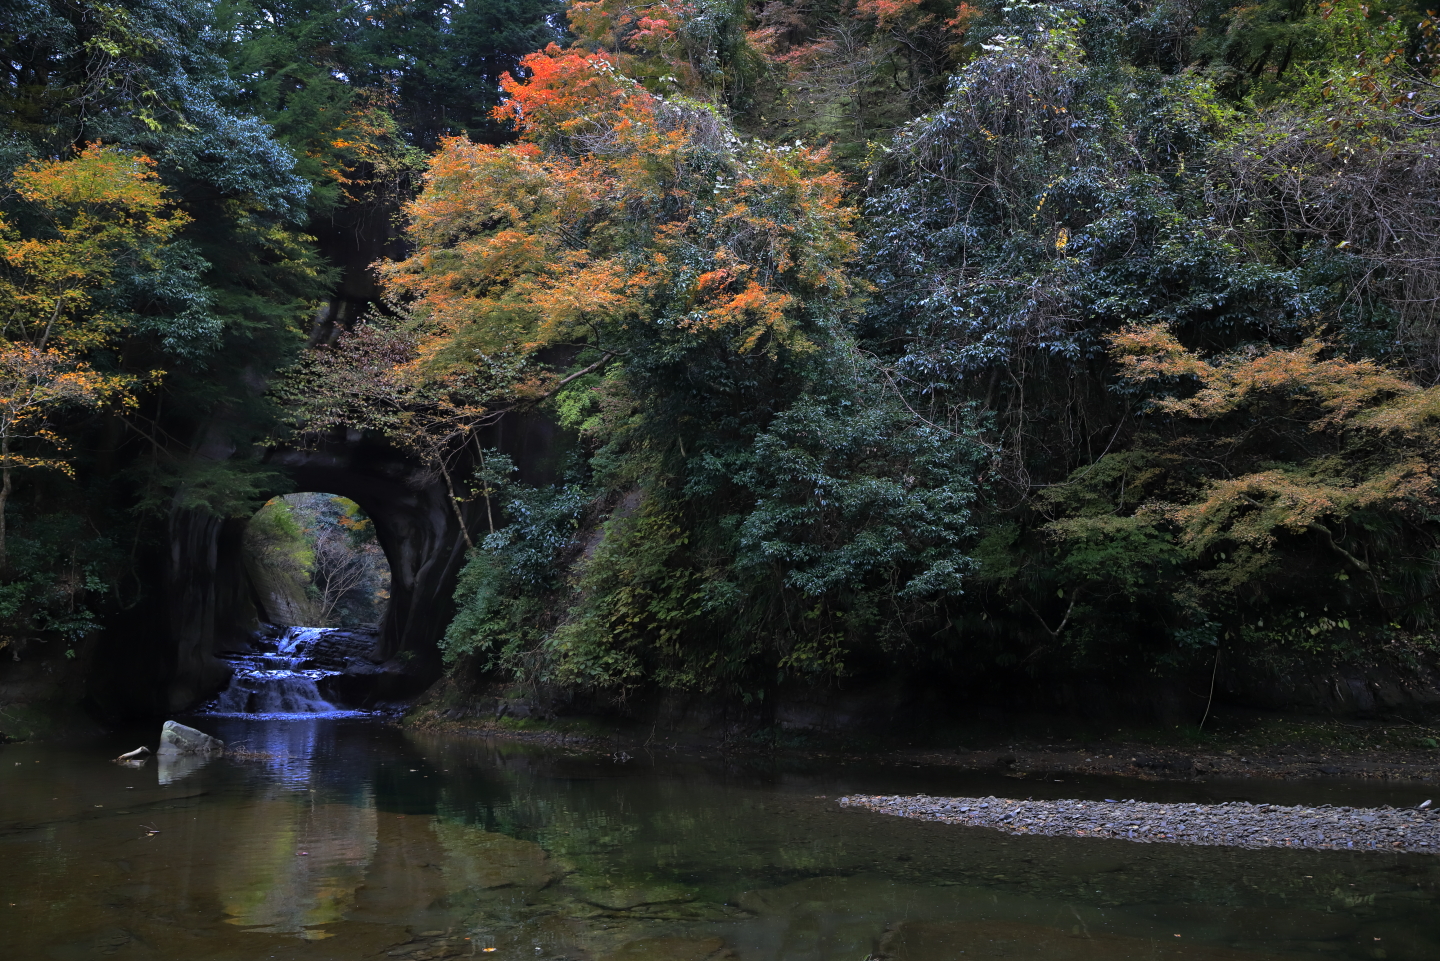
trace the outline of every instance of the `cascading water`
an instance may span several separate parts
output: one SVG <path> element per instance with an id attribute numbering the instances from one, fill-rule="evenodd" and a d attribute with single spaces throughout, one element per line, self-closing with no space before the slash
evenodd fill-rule
<path id="1" fill-rule="evenodd" d="M 346 662 L 352 659 L 355 645 L 374 641 L 356 633 L 334 628 L 291 627 L 279 638 L 274 651 L 262 651 L 230 657 L 234 672 L 229 685 L 210 706 L 207 713 L 258 715 L 311 715 L 336 713 L 342 710 L 321 694 L 320 686 L 327 679 L 343 673 Z"/>

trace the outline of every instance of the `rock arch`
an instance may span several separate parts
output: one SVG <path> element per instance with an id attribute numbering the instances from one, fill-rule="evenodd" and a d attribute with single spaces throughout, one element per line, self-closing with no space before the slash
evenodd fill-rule
<path id="1" fill-rule="evenodd" d="M 449 504 L 443 483 L 402 452 L 353 433 L 311 449 L 277 448 L 267 453 L 267 463 L 290 476 L 296 489 L 338 494 L 354 500 L 372 520 L 391 569 L 391 600 L 380 628 L 382 650 L 389 656 L 409 652 L 407 669 L 422 678 L 437 678 L 441 669 L 438 642 L 454 614 L 453 591 L 468 550 L 456 511 Z M 207 698 L 225 682 L 229 670 L 216 654 L 245 644 L 261 617 L 240 553 L 246 518 L 224 519 L 196 510 L 175 510 L 170 517 L 164 591 L 169 677 L 152 710 L 181 711 Z M 512 415 L 486 433 L 484 444 L 504 451 L 516 461 L 521 479 L 531 483 L 554 482 L 573 437 L 542 414 Z M 483 504 L 469 503 L 461 511 L 472 537 L 486 525 Z"/>
<path id="2" fill-rule="evenodd" d="M 448 503 L 443 485 L 398 451 L 355 436 L 310 450 L 281 448 L 270 451 L 267 462 L 289 475 L 297 489 L 328 492 L 355 500 L 372 520 L 391 569 L 391 599 L 380 627 L 382 649 L 388 656 L 410 651 L 410 669 L 422 675 L 439 675 L 438 641 L 454 611 L 451 595 L 467 550 L 456 513 Z M 194 510 L 178 510 L 172 515 L 166 589 L 169 632 L 175 645 L 174 672 L 164 698 L 168 711 L 182 710 L 203 699 L 226 679 L 227 669 L 217 653 L 245 646 L 263 614 L 242 560 L 241 543 L 247 518 L 223 519 Z M 473 530 L 475 509 L 471 504 L 465 518 Z"/>

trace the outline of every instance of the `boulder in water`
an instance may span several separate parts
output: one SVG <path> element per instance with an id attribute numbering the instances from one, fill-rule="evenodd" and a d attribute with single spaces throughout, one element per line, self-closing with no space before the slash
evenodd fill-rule
<path id="1" fill-rule="evenodd" d="M 170 720 L 165 722 L 162 729 L 159 755 L 164 756 L 187 755 L 214 755 L 224 753 L 224 742 L 195 729 Z"/>

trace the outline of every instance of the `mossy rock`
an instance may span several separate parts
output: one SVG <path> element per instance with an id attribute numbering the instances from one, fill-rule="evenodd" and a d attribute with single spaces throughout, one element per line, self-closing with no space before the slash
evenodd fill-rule
<path id="1" fill-rule="evenodd" d="M 446 855 L 444 871 L 448 886 L 455 891 L 471 889 L 491 889 L 511 886 L 538 889 L 550 884 L 558 873 L 539 844 L 457 823 L 434 821 L 432 827 Z"/>
<path id="2" fill-rule="evenodd" d="M 622 911 L 648 906 L 683 903 L 695 900 L 696 895 L 694 890 L 679 884 L 639 882 L 626 879 L 614 880 L 602 877 L 589 877 L 579 876 L 571 878 L 571 882 L 580 892 L 581 900 L 609 910 Z"/>

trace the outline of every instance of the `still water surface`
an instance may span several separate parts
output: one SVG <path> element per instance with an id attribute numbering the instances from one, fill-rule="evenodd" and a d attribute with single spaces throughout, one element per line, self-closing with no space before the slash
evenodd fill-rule
<path id="1" fill-rule="evenodd" d="M 264 762 L 221 759 L 192 770 L 125 769 L 105 760 L 147 739 L 133 733 L 75 744 L 0 747 L 0 956 L 8 961 L 114 959 L 425 959 L 470 956 L 510 961 L 767 961 L 1010 959 L 1014 961 L 1260 961 L 1265 958 L 1440 960 L 1440 856 L 1150 846 L 1103 839 L 1025 838 L 838 809 L 834 799 L 847 792 L 1267 801 L 1291 803 L 1414 804 L 1426 789 L 1331 783 L 1152 784 L 1099 779 L 1058 782 L 918 769 L 650 755 L 618 760 L 603 754 L 411 733 L 363 719 L 254 720 L 210 717 L 193 720 L 212 734 L 275 755 Z"/>

